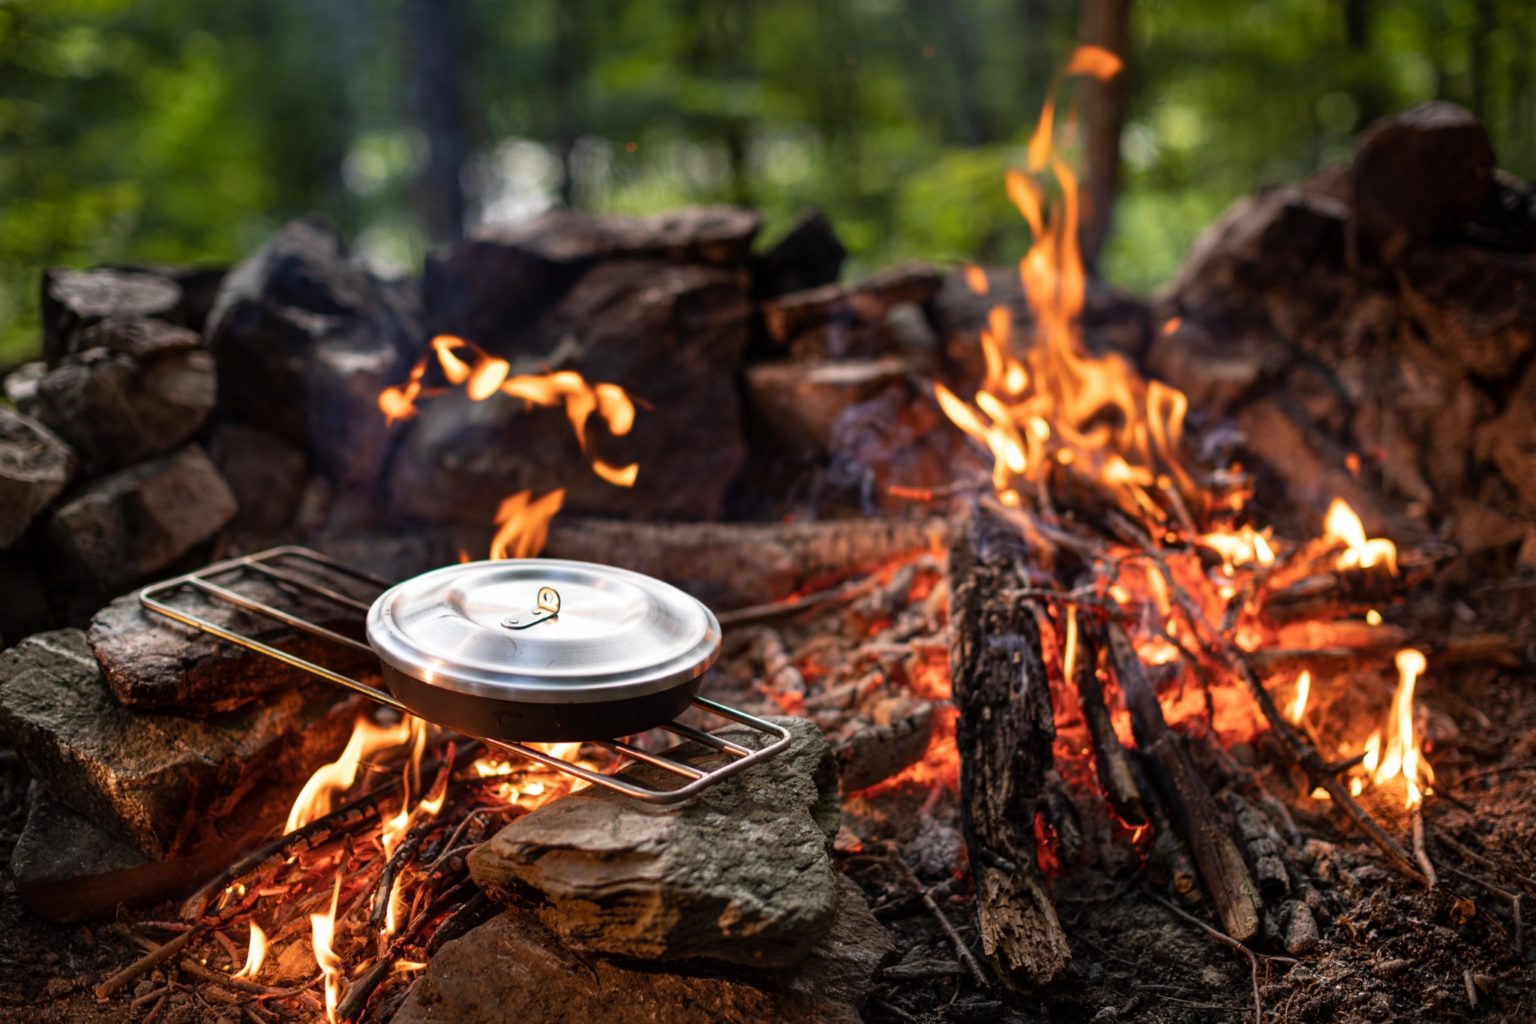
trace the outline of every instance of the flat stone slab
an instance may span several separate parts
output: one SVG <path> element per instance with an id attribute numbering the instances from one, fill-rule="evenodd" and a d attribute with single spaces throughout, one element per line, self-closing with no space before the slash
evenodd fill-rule
<path id="1" fill-rule="evenodd" d="M 304 687 L 315 681 L 310 674 L 145 609 L 135 592 L 112 601 L 92 618 L 86 637 L 117 702 L 134 709 L 177 710 L 194 719 L 239 708 L 260 697 Z M 256 640 L 352 676 L 378 676 L 377 658 L 207 597 L 193 590 L 167 596 L 168 603 Z M 361 615 L 318 600 L 300 600 L 261 580 L 231 577 L 226 583 L 238 593 L 300 615 L 313 622 L 341 631 Z"/>
<path id="2" fill-rule="evenodd" d="M 14 747 L 27 770 L 64 804 L 129 841 L 148 859 L 163 859 L 182 848 L 204 820 L 224 814 L 256 788 L 277 785 L 304 775 L 343 745 L 352 715 L 337 706 L 345 692 L 317 685 L 278 693 L 240 710 L 203 719 L 133 712 L 113 698 L 82 631 L 69 629 L 33 635 L 0 655 L 0 739 Z"/>
<path id="3" fill-rule="evenodd" d="M 789 966 L 805 958 L 831 927 L 836 916 L 836 882 L 830 854 L 840 817 L 836 758 L 818 728 L 806 719 L 773 719 L 794 732 L 793 746 L 776 757 L 718 783 L 682 805 L 649 805 L 596 786 L 557 800 L 517 820 L 469 855 L 471 876 L 492 898 L 512 902 L 542 897 L 541 918 L 574 950 L 640 958 L 672 960 L 702 957 L 755 966 Z M 624 771 L 655 783 L 656 769 L 638 764 Z M 756 733 L 722 731 L 746 745 L 762 745 Z"/>
<path id="4" fill-rule="evenodd" d="M 181 851 L 166 860 L 149 860 L 131 843 L 57 800 L 35 782 L 30 792 L 27 820 L 12 853 L 9 868 L 22 900 L 38 915 L 55 921 L 72 922 L 110 917 L 120 905 L 139 906 L 179 897 L 279 830 L 299 786 L 265 787 L 249 795 L 230 815 L 206 822 Z"/>
<path id="5" fill-rule="evenodd" d="M 772 970 L 712 967 L 698 962 L 669 965 L 664 972 L 652 965 L 622 964 L 572 953 L 531 913 L 513 910 L 444 945 L 393 1020 L 393 1024 L 586 1024 L 596 1021 L 665 1021 L 671 1024 L 783 1021 L 852 1024 L 862 1021 L 860 1008 L 872 989 L 874 973 L 895 952 L 891 937 L 871 913 L 857 885 L 839 878 L 835 919 L 830 929 L 795 968 Z"/>

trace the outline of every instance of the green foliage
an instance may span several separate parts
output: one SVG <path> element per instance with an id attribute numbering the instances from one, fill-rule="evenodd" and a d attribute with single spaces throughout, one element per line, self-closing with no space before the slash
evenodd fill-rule
<path id="1" fill-rule="evenodd" d="M 461 75 L 475 157 L 465 174 L 473 202 L 502 214 L 562 200 L 597 210 L 650 211 L 688 203 L 742 202 L 764 209 L 771 237 L 805 204 L 819 204 L 839 227 L 856 274 L 905 259 L 1012 261 L 1028 240 L 1001 187 L 1004 170 L 1017 160 L 1052 73 L 1074 45 L 1077 5 L 1043 0 L 518 0 L 461 0 Z M 414 47 L 401 0 L 0 0 L 0 367 L 36 349 L 36 278 L 43 265 L 138 261 L 225 262 L 238 258 L 285 218 L 313 209 L 325 213 L 376 259 L 409 268 L 425 247 L 412 203 L 426 144 L 412 105 Z M 1205 0 L 1135 0 L 1123 188 L 1103 269 L 1114 282 L 1144 290 L 1170 277 L 1197 233 L 1230 201 L 1267 181 L 1298 178 L 1348 155 L 1355 135 L 1370 119 L 1418 100 L 1442 96 L 1474 107 L 1490 126 L 1504 166 L 1529 175 L 1536 167 L 1535 15 L 1527 0 L 1272 0 L 1244 5 Z"/>

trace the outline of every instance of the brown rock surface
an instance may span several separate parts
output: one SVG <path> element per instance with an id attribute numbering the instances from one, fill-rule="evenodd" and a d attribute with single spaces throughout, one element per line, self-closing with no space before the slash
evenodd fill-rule
<path id="1" fill-rule="evenodd" d="M 198 720 L 167 714 L 143 714 L 123 708 L 112 697 L 82 632 L 71 629 L 38 634 L 0 654 L 0 738 L 15 748 L 23 764 L 60 801 L 110 831 L 127 838 L 148 859 L 162 859 L 183 848 L 205 818 L 220 816 L 258 787 L 277 785 L 302 777 L 341 746 L 353 716 L 337 705 L 343 691 L 318 686 L 292 690 L 226 714 Z"/>
<path id="2" fill-rule="evenodd" d="M 876 972 L 895 949 L 890 936 L 871 914 L 858 888 L 846 879 L 838 879 L 836 916 L 831 928 L 796 967 L 772 970 L 710 967 L 696 962 L 668 964 L 665 970 L 635 962 L 622 963 L 572 953 L 530 913 L 513 909 L 439 949 L 426 973 L 393 1019 L 394 1024 L 584 1024 L 613 1020 L 665 1021 L 669 1024 L 754 1024 L 765 1021 L 800 1021 L 818 1024 L 858 1024 Z"/>
<path id="3" fill-rule="evenodd" d="M 304 687 L 316 681 L 310 674 L 144 609 L 136 592 L 115 599 L 93 617 L 86 637 L 114 696 L 124 706 L 136 709 L 176 709 L 190 717 L 199 718 L 245 706 L 255 699 Z M 360 676 L 378 675 L 378 661 L 374 657 L 206 597 L 195 591 L 184 591 L 168 597 L 170 604 L 257 640 L 339 672 Z M 298 599 L 259 579 L 220 580 L 239 593 L 343 632 L 362 616 L 324 601 Z"/>
<path id="4" fill-rule="evenodd" d="M 513 822 L 470 854 L 471 875 L 488 894 L 504 901 L 543 897 L 542 918 L 573 950 L 650 959 L 707 958 L 756 966 L 787 966 L 801 961 L 832 925 L 836 912 L 836 887 L 830 852 L 839 821 L 837 771 L 834 755 L 816 725 L 804 719 L 775 719 L 796 734 L 790 750 L 722 781 L 677 806 L 646 804 L 595 786 L 551 803 Z M 624 770 L 654 782 L 657 769 L 637 764 Z M 761 746 L 757 734 L 738 731 L 737 740 Z"/>
<path id="5" fill-rule="evenodd" d="M 78 349 L 75 333 L 111 316 L 150 317 L 174 317 L 183 300 L 182 288 L 177 282 L 161 274 L 140 270 L 101 268 L 86 270 L 50 268 L 43 273 L 41 297 L 44 358 L 53 366 Z"/>
<path id="6" fill-rule="evenodd" d="M 213 357 L 196 346 L 197 336 L 184 328 L 162 323 L 158 341 L 140 337 L 129 347 L 162 344 L 161 349 L 140 357 L 98 346 L 69 357 L 37 381 L 35 397 L 24 407 L 68 442 L 78 452 L 85 475 L 98 475 L 167 451 L 185 442 L 201 427 L 214 406 L 216 387 Z M 104 326 L 100 324 L 82 333 L 89 334 Z"/>
<path id="7" fill-rule="evenodd" d="M 121 905 L 143 905 L 184 895 L 199 882 L 272 835 L 280 827 L 299 785 L 263 787 L 242 800 L 229 815 L 204 821 L 180 852 L 166 860 L 147 859 L 131 842 L 104 829 L 90 818 L 74 811 L 34 783 L 29 795 L 27 820 L 12 852 L 9 869 L 21 898 L 35 912 L 53 921 L 84 921 L 108 917 Z"/>
<path id="8" fill-rule="evenodd" d="M 634 488 L 615 487 L 594 475 L 561 408 L 526 408 L 526 403 L 501 395 L 475 403 L 458 391 L 429 400 L 420 415 L 398 428 L 404 434 L 391 464 L 388 509 L 413 521 L 488 524 L 499 502 L 511 492 L 566 487 L 565 512 L 679 520 L 717 518 L 727 487 L 746 459 L 736 378 L 747 342 L 749 306 L 744 272 L 703 265 L 678 265 L 634 259 L 606 260 L 584 274 L 543 308 L 514 319 L 520 333 L 499 343 L 501 353 L 515 352 L 514 372 L 574 369 L 592 383 L 609 382 L 625 388 L 639 405 L 631 433 L 613 438 L 596 418 L 588 426 L 590 454 L 614 465 L 640 464 Z"/>
<path id="9" fill-rule="evenodd" d="M 55 572 L 84 589 L 109 598 L 162 572 L 229 522 L 236 512 L 236 502 L 227 485 L 201 448 L 194 445 L 96 480 L 55 509 L 47 523 L 47 541 Z"/>
<path id="10" fill-rule="evenodd" d="M 68 484 L 75 470 L 75 458 L 69 447 L 42 424 L 9 409 L 0 406 L 0 549 L 7 548 L 21 536 L 33 520 Z"/>

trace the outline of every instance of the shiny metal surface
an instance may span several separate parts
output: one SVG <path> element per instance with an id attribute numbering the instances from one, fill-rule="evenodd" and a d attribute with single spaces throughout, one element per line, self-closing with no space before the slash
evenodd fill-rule
<path id="1" fill-rule="evenodd" d="M 707 670 L 719 653 L 721 633 L 716 617 L 702 603 L 667 583 L 627 570 L 589 563 L 548 558 L 465 563 L 435 570 L 394 586 L 375 601 L 367 616 L 367 640 L 387 665 L 431 685 L 475 696 L 540 703 L 594 703 L 656 693 L 695 678 Z M 554 614 L 544 589 L 558 591 Z M 546 616 L 529 626 L 528 617 Z"/>
<path id="2" fill-rule="evenodd" d="M 138 595 L 145 609 L 308 672 L 359 693 L 405 714 L 412 711 L 385 691 L 259 641 L 173 603 L 174 596 L 182 590 L 196 590 L 210 597 L 354 649 L 363 647 L 354 640 L 232 589 L 243 574 L 265 577 L 363 613 L 369 606 L 310 573 L 312 569 L 382 589 L 387 582 L 303 547 L 286 546 L 212 563 L 198 570 L 145 587 Z M 726 762 L 704 766 L 641 750 L 621 740 L 592 740 L 592 744 L 620 755 L 616 766 L 637 758 L 667 771 L 672 777 L 686 780 L 673 788 L 659 787 L 596 771 L 575 759 L 565 760 L 529 744 L 481 739 L 489 746 L 648 803 L 669 804 L 685 801 L 716 782 L 783 752 L 791 744 L 791 734 L 783 726 L 697 696 L 691 706 L 697 711 L 747 727 L 767 742 L 757 750 L 677 721 L 661 724 L 658 728 L 680 739 L 702 744 L 706 752 L 725 756 Z M 559 596 L 534 595 L 541 613 L 559 610 Z"/>

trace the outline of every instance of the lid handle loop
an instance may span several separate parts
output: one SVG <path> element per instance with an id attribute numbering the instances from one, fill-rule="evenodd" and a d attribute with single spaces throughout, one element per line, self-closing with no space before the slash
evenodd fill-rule
<path id="1" fill-rule="evenodd" d="M 536 596 L 536 608 L 530 612 L 513 614 L 502 620 L 502 626 L 509 629 L 521 630 L 554 617 L 560 612 L 561 602 L 559 594 L 552 586 L 540 586 Z"/>

